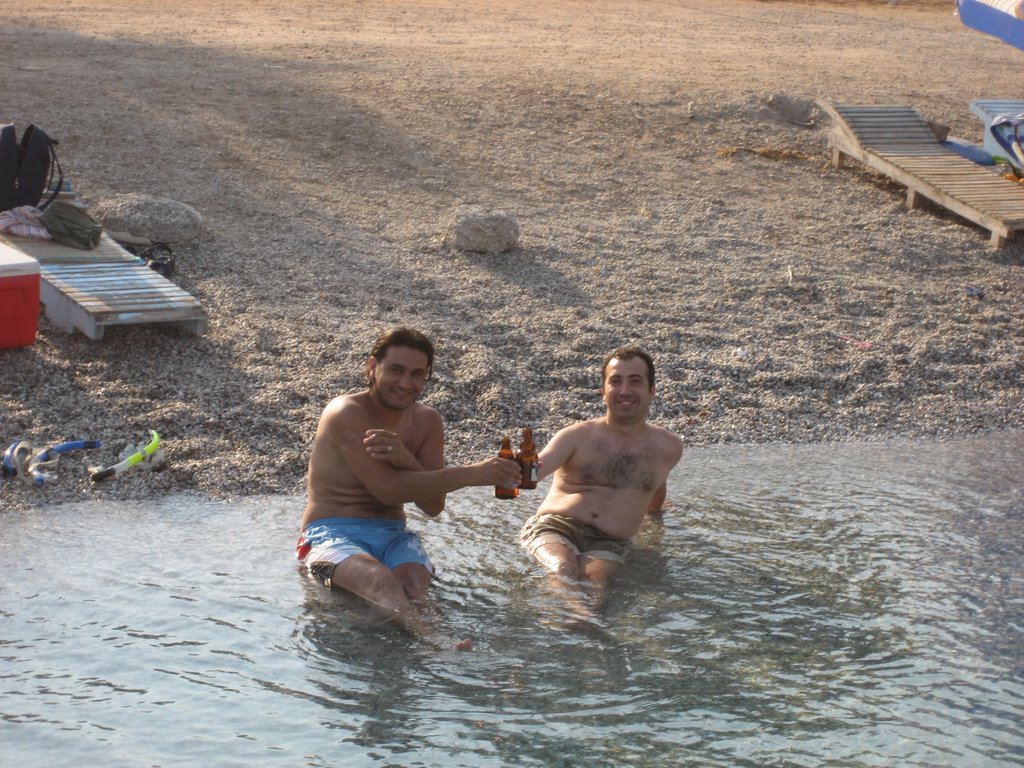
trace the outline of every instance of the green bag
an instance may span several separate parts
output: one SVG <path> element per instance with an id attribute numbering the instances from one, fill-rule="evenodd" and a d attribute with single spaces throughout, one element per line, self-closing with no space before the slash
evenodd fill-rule
<path id="1" fill-rule="evenodd" d="M 55 200 L 42 212 L 40 219 L 55 241 L 65 245 L 87 250 L 94 248 L 98 245 L 103 230 L 101 224 L 94 219 L 82 208 L 67 201 Z"/>

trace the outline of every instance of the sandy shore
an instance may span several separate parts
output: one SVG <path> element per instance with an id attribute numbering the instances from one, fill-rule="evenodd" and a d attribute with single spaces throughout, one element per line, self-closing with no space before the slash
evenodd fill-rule
<path id="1" fill-rule="evenodd" d="M 961 26 L 946 2 L 511 2 L 248 3 L 3 0 L 4 122 L 37 123 L 61 141 L 61 161 L 87 202 L 132 191 L 189 203 L 205 217 L 202 238 L 175 246 L 178 284 L 202 299 L 212 318 L 205 337 L 166 327 L 114 327 L 101 342 L 60 333 L 42 317 L 33 347 L 0 351 L 0 442 L 102 439 L 105 448 L 65 456 L 43 490 L 7 481 L 0 492 L 1 508 L 191 491 L 218 497 L 303 493 L 307 454 L 320 410 L 333 395 L 359 387 L 369 344 L 387 326 L 412 323 L 436 338 L 440 357 L 426 399 L 446 418 L 450 463 L 474 460 L 496 449 L 499 436 L 530 424 L 542 443 L 567 422 L 600 414 L 597 370 L 602 354 L 623 343 L 637 342 L 654 353 L 660 374 L 652 419 L 677 431 L 691 444 L 941 437 L 1024 426 L 1024 245 L 991 250 L 987 233 L 933 206 L 907 211 L 898 185 L 856 166 L 836 172 L 827 165 L 828 121 L 813 101 L 910 104 L 962 137 L 980 143 L 981 125 L 968 108 L 976 97 L 1021 98 L 1022 52 Z M 445 222 L 463 203 L 511 213 L 522 227 L 521 246 L 507 254 L 472 255 L 445 246 Z M 163 434 L 170 468 L 93 485 L 86 467 L 113 463 L 124 444 L 143 439 L 151 428 Z M 966 295 L 967 284 L 984 289 L 984 300 Z"/>

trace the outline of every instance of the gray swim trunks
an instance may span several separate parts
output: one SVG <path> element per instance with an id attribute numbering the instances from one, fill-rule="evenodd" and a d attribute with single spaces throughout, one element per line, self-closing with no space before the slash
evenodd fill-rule
<path id="1" fill-rule="evenodd" d="M 577 555 L 585 554 L 592 558 L 624 563 L 632 540 L 608 536 L 595 527 L 561 515 L 546 513 L 529 518 L 521 531 L 520 544 L 532 554 L 542 545 L 553 542 L 563 544 Z"/>

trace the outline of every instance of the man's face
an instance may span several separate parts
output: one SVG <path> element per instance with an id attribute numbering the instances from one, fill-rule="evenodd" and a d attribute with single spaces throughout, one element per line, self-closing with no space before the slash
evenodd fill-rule
<path id="1" fill-rule="evenodd" d="M 368 363 L 369 387 L 371 393 L 380 405 L 395 410 L 402 410 L 412 405 L 421 393 L 428 375 L 428 358 L 425 353 L 408 347 L 390 346 L 380 362 L 371 356 Z"/>
<path id="2" fill-rule="evenodd" d="M 647 366 L 644 360 L 638 357 L 625 360 L 613 359 L 608 363 L 603 384 L 603 398 L 610 415 L 618 420 L 645 420 L 649 405 L 654 395 L 654 388 L 649 384 Z"/>

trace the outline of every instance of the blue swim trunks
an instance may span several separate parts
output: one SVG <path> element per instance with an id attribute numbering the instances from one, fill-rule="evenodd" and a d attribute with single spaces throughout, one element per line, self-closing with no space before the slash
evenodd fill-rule
<path id="1" fill-rule="evenodd" d="M 296 548 L 296 556 L 304 562 L 310 575 L 328 586 L 335 567 L 347 558 L 356 554 L 368 554 L 390 568 L 406 563 L 419 563 L 433 575 L 433 567 L 416 533 L 406 530 L 405 520 L 350 518 L 319 518 L 307 525 L 300 536 Z"/>

